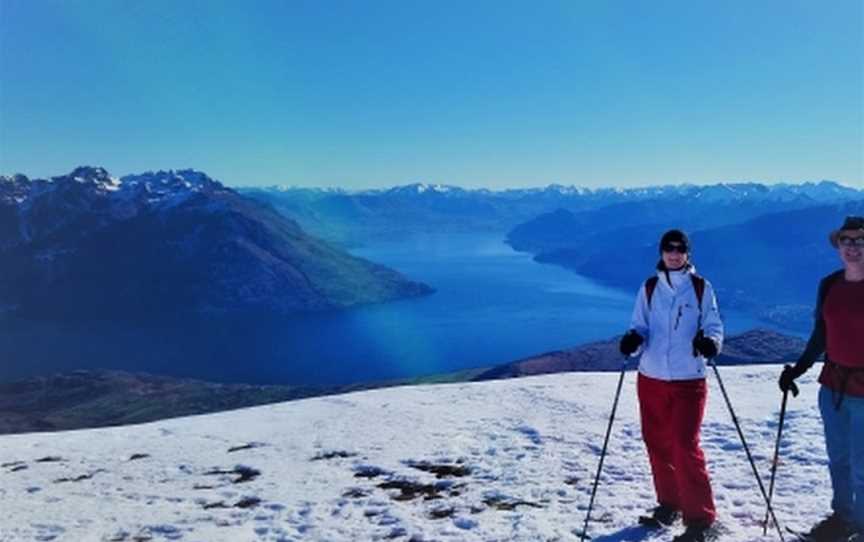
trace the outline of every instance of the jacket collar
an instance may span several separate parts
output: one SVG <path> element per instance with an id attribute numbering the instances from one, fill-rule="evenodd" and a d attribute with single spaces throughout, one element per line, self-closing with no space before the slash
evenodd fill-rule
<path id="1" fill-rule="evenodd" d="M 691 275 L 695 274 L 695 266 L 689 264 L 680 270 L 672 271 L 660 270 L 656 271 L 659 278 L 659 282 L 669 291 L 678 292 L 683 291 L 692 286 Z"/>

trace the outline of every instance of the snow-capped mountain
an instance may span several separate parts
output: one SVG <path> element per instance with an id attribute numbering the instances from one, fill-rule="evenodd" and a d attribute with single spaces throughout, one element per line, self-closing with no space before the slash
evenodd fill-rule
<path id="1" fill-rule="evenodd" d="M 720 183 L 705 185 L 697 185 L 687 184 L 628 189 L 618 192 L 622 197 L 634 199 L 650 199 L 660 197 L 676 198 L 685 197 L 720 202 L 743 201 L 792 201 L 803 198 L 816 202 L 830 202 L 864 196 L 864 190 L 842 185 L 833 181 L 823 180 L 818 182 L 765 184 L 756 182 Z M 600 189 L 596 194 L 604 193 Z"/>
<path id="2" fill-rule="evenodd" d="M 113 177 L 103 168 L 83 166 L 77 168 L 67 175 L 54 177 L 49 180 L 30 180 L 25 175 L 0 176 L 0 211 L 7 222 L 16 217 L 18 235 L 6 229 L 0 231 L 0 248 L 22 243 L 38 242 L 66 228 L 75 227 L 79 235 L 89 235 L 95 229 L 105 228 L 110 222 L 127 220 L 139 214 L 168 209 L 185 201 L 195 195 L 212 196 L 220 193 L 224 195 L 233 192 L 203 173 L 193 170 L 149 172 L 120 179 Z"/>
<path id="3" fill-rule="evenodd" d="M 494 196 L 505 196 L 510 198 L 529 197 L 541 194 L 566 197 L 603 198 L 610 200 L 627 200 L 650 199 L 660 197 L 693 197 L 717 200 L 765 199 L 772 200 L 786 200 L 804 197 L 817 201 L 827 201 L 860 196 L 864 189 L 851 187 L 829 180 L 795 183 L 723 182 L 704 185 L 686 184 L 649 186 L 630 188 L 606 187 L 590 187 L 553 183 L 544 187 L 496 189 L 478 188 L 464 188 L 453 185 L 420 182 L 386 188 L 350 190 L 339 188 L 322 188 L 275 185 L 261 189 L 267 191 L 325 193 L 334 194 L 347 194 L 356 196 L 371 195 L 417 195 L 437 193 L 470 197 L 475 195 Z"/>
<path id="4" fill-rule="evenodd" d="M 81 167 L 66 175 L 46 180 L 30 180 L 21 175 L 0 178 L 0 255 L 5 265 L 0 279 L 0 306 L 15 307 L 24 315 L 40 317 L 112 317 L 147 318 L 160 313 L 222 313 L 236 311 L 270 311 L 288 313 L 330 309 L 430 293 L 430 287 L 409 281 L 395 271 L 352 256 L 306 234 L 295 222 L 194 170 L 148 172 L 116 179 L 102 168 Z"/>
<path id="5" fill-rule="evenodd" d="M 829 180 L 796 184 L 720 183 L 709 185 L 671 185 L 634 188 L 591 188 L 554 184 L 540 188 L 496 190 L 463 188 L 441 184 L 417 183 L 385 189 L 346 191 L 299 188 L 245 188 L 241 192 L 270 203 L 279 211 L 300 223 L 304 228 L 328 239 L 350 243 L 416 233 L 437 232 L 489 231 L 503 233 L 546 213 L 564 209 L 572 213 L 587 213 L 583 221 L 596 224 L 649 223 L 659 215 L 667 217 L 672 206 L 711 225 L 726 224 L 748 219 L 765 212 L 796 209 L 824 203 L 836 203 L 864 197 L 864 190 L 848 187 Z"/>
<path id="6" fill-rule="evenodd" d="M 362 540 L 463 541 L 579 541 L 618 376 L 613 373 L 571 373 L 479 383 L 413 386 L 353 393 L 125 427 L 0 437 L 1 540 L 53 540 L 59 542 L 161 540 L 252 541 L 358 541 Z M 682 525 L 652 533 L 635 526 L 637 517 L 655 504 L 649 468 L 640 435 L 633 373 L 627 373 L 588 530 L 595 541 L 671 540 Z M 802 378 L 801 395 L 788 403 L 773 503 L 780 525 L 801 529 L 813 524 L 829 511 L 830 490 L 821 425 L 816 404 L 818 366 Z M 717 505 L 721 539 L 731 542 L 767 542 L 779 539 L 776 530 L 763 535 L 765 504 L 713 373 L 702 437 Z M 764 484 L 771 468 L 780 399 L 776 366 L 720 367 L 720 372 Z"/>
<path id="7" fill-rule="evenodd" d="M 384 191 L 372 192 L 378 194 L 382 193 L 391 196 L 402 196 L 437 195 L 442 195 L 457 196 L 465 194 L 466 190 L 459 187 L 441 184 L 414 183 L 407 185 L 394 187 Z M 365 193 L 363 190 L 359 194 Z"/>

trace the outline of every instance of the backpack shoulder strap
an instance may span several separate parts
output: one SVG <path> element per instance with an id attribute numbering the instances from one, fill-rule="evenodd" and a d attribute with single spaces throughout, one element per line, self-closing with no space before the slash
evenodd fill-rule
<path id="1" fill-rule="evenodd" d="M 696 295 L 700 310 L 705 289 L 705 279 L 695 274 L 691 274 L 691 278 Z M 660 277 L 655 276 L 648 278 L 645 282 L 646 297 L 649 308 L 650 306 L 652 297 L 657 285 Z"/>
<path id="2" fill-rule="evenodd" d="M 645 282 L 645 289 L 647 304 L 650 309 L 652 297 L 660 278 L 655 275 L 649 278 Z"/>
<path id="3" fill-rule="evenodd" d="M 695 274 L 691 274 L 691 278 L 699 307 L 701 312 L 702 301 L 704 296 L 705 286 L 705 279 L 702 277 Z"/>
<path id="4" fill-rule="evenodd" d="M 699 316 L 698 324 L 700 335 L 702 332 L 702 321 L 703 315 L 702 302 L 706 285 L 705 279 L 697 274 L 693 273 L 691 275 L 691 279 L 696 297 Z"/>

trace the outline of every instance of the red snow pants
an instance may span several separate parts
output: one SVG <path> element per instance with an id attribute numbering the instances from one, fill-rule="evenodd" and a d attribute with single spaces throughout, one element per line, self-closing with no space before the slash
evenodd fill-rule
<path id="1" fill-rule="evenodd" d="M 641 427 L 651 466 L 658 503 L 681 511 L 685 524 L 712 524 L 716 517 L 714 500 L 703 452 L 700 446 L 700 433 L 707 397 L 707 385 L 705 379 L 677 381 L 667 381 L 651 378 L 639 373 L 637 384 L 637 390 L 640 407 Z"/>

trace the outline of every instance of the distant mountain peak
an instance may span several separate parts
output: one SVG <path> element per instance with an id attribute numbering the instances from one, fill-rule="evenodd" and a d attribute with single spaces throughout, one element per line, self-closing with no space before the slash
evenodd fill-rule
<path id="1" fill-rule="evenodd" d="M 0 203 L 4 203 L 16 205 L 22 203 L 27 197 L 31 189 L 31 181 L 25 176 L 21 174 L 16 174 L 9 176 L 0 175 Z"/>
<path id="2" fill-rule="evenodd" d="M 422 194 L 441 193 L 464 192 L 464 189 L 454 186 L 439 184 L 433 184 L 422 182 L 418 182 L 410 184 L 394 187 L 386 191 L 386 193 L 396 195 L 409 195 Z"/>
<path id="3" fill-rule="evenodd" d="M 552 183 L 543 188 L 543 192 L 549 192 L 564 195 L 587 195 L 592 193 L 592 189 L 573 185 L 565 185 L 557 183 Z"/>
<path id="4" fill-rule="evenodd" d="M 225 189 L 223 184 L 215 180 L 202 171 L 191 169 L 182 169 L 178 170 L 168 169 L 170 170 L 148 171 L 143 173 L 128 175 L 122 178 L 123 183 L 132 187 L 139 185 L 150 191 L 157 190 L 161 188 L 174 189 L 185 189 L 195 191 Z"/>
<path id="5" fill-rule="evenodd" d="M 76 168 L 69 174 L 66 176 L 72 178 L 79 182 L 82 182 L 88 180 L 99 180 L 104 181 L 110 179 L 108 171 L 101 167 L 85 166 L 80 166 Z"/>
<path id="6" fill-rule="evenodd" d="M 98 191 L 103 192 L 111 192 L 119 190 L 121 185 L 120 180 L 111 176 L 108 171 L 101 167 L 85 166 L 79 166 L 70 173 L 66 175 L 52 177 L 51 181 L 57 186 L 72 182 L 94 188 Z"/>

